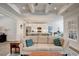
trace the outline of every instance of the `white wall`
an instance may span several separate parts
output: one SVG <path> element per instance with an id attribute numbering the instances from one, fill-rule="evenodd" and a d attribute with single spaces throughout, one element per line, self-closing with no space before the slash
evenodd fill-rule
<path id="1" fill-rule="evenodd" d="M 68 33 L 68 21 L 70 21 L 70 20 L 75 20 L 76 21 L 76 20 L 79 20 L 79 10 L 76 10 L 76 9 L 75 10 L 72 10 L 72 12 L 69 12 L 67 14 L 65 14 L 65 16 L 64 16 L 64 36 L 66 39 L 69 39 L 69 44 L 72 47 L 76 49 L 79 51 L 79 36 L 78 36 L 78 39 L 76 41 L 71 39 L 68 37 L 69 33 Z M 78 24 L 78 27 L 77 30 L 79 30 L 79 24 Z M 79 22 L 78 22 L 79 23 Z M 79 32 L 78 33 L 79 33 Z"/>
<path id="2" fill-rule="evenodd" d="M 53 19 L 52 20 L 45 24 L 26 24 L 26 26 L 31 26 L 33 30 L 35 30 L 36 32 L 37 27 L 42 27 L 42 31 L 46 33 L 48 32 L 48 26 L 52 26 L 52 32 L 57 32 L 59 27 L 60 32 L 64 32 L 64 29 L 63 18 L 62 16 L 57 16 L 59 15 L 56 16 L 51 18 L 51 17 L 48 19 L 47 20 Z M 40 17 L 39 19 L 41 19 Z"/>
<path id="3" fill-rule="evenodd" d="M 59 29 L 62 33 L 64 29 L 63 28 L 63 17 L 60 15 L 53 14 L 43 15 L 29 15 L 28 13 L 27 17 L 27 21 L 28 19 L 31 23 L 32 21 L 35 22 L 47 22 L 47 25 L 45 25 L 41 24 L 43 25 L 38 24 L 41 26 L 45 28 L 46 29 L 47 29 L 47 26 L 52 26 L 53 27 L 53 31 L 51 32 L 56 32 L 58 29 L 59 27 Z M 36 26 L 36 25 L 35 24 L 35 26 Z M 34 27 L 34 26 L 33 25 L 33 27 Z M 47 31 L 48 30 L 46 30 L 46 31 Z"/>
<path id="4" fill-rule="evenodd" d="M 47 16 L 46 17 L 47 19 L 45 19 L 45 15 L 44 18 L 43 17 L 41 18 L 39 16 L 38 17 L 36 17 L 36 19 L 41 19 L 38 21 L 43 20 L 44 21 L 44 20 L 48 20 L 49 22 L 47 22 L 46 24 L 37 24 L 37 23 L 32 23 L 31 22 L 29 23 L 27 22 L 28 21 L 28 18 L 26 18 L 26 21 L 23 21 L 23 20 L 17 20 L 17 40 L 24 38 L 26 36 L 26 32 L 25 31 L 26 31 L 26 26 L 31 26 L 32 30 L 34 30 L 35 32 L 37 32 L 37 27 L 42 27 L 42 31 L 43 33 L 48 33 L 48 26 L 52 26 L 53 28 L 52 32 L 54 32 L 57 31 L 59 27 L 59 30 L 62 32 L 63 32 L 63 17 L 62 16 L 58 16 L 58 15 L 57 16 L 55 15 L 55 17 L 52 17 L 52 14 L 51 17 L 49 17 L 47 18 Z M 33 22 L 35 21 L 34 19 L 35 19 L 35 18 L 32 17 L 31 20 L 34 20 Z M 23 26 L 21 30 L 20 25 L 22 24 Z M 25 24 L 25 26 L 23 24 Z M 28 16 L 29 17 L 29 16 Z M 50 21 L 49 20 L 50 20 Z"/>
<path id="5" fill-rule="evenodd" d="M 50 23 L 48 25 L 52 26 L 53 30 L 52 28 L 52 32 L 57 32 L 59 27 L 60 32 L 64 32 L 64 28 L 63 17 L 61 16 L 54 18 L 54 20 Z"/>
<path id="6" fill-rule="evenodd" d="M 17 20 L 17 26 L 16 24 L 17 28 L 17 33 L 16 31 L 17 35 L 17 37 L 16 35 L 17 40 L 19 40 L 23 39 L 23 37 L 25 34 L 25 28 L 23 24 L 24 24 L 24 21 L 22 20 Z M 19 26 L 22 25 L 22 27 Z"/>
<path id="7" fill-rule="evenodd" d="M 8 30 L 6 33 L 7 35 L 7 41 L 12 41 L 16 40 L 16 21 L 15 20 L 8 17 L 0 17 L 0 27 L 2 27 Z"/>
<path id="8" fill-rule="evenodd" d="M 18 40 L 22 38 L 23 38 L 24 35 L 25 37 L 25 28 L 24 24 L 25 22 L 26 26 L 28 25 L 25 21 L 21 20 L 15 20 L 11 18 L 7 17 L 0 17 L 0 27 L 5 27 L 3 28 L 8 29 L 7 34 L 7 41 L 11 41 Z M 35 30 L 36 32 L 37 27 L 40 27 L 38 26 L 42 27 L 42 31 L 43 33 L 47 33 L 48 31 L 48 27 L 49 25 L 53 26 L 53 32 L 57 30 L 57 29 L 59 26 L 61 31 L 64 31 L 62 30 L 63 28 L 62 18 L 60 17 L 53 18 L 52 16 L 52 19 L 55 20 L 51 22 L 53 23 L 41 24 L 30 24 L 31 27 L 32 25 L 32 30 Z M 21 23 L 23 25 L 22 30 L 20 27 Z M 49 19 L 51 19 L 50 17 Z"/>

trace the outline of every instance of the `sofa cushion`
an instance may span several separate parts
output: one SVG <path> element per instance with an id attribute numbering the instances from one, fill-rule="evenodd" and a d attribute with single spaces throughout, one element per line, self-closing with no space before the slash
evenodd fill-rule
<path id="1" fill-rule="evenodd" d="M 59 51 L 59 52 L 63 50 L 63 48 L 59 46 L 55 46 L 52 44 L 33 44 L 33 45 L 29 47 L 25 47 L 24 46 L 23 51 L 27 52 L 28 51 Z"/>
<path id="2" fill-rule="evenodd" d="M 28 47 L 24 47 L 23 50 L 26 51 L 48 51 L 49 49 L 48 45 L 46 44 L 33 44 L 32 46 Z"/>
<path id="3" fill-rule="evenodd" d="M 25 40 L 27 48 L 28 47 L 33 45 L 33 43 L 32 39 L 28 39 L 30 40 Z"/>

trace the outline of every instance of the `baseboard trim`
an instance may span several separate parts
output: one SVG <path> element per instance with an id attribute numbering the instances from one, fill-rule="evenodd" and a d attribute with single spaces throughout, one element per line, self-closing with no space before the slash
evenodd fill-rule
<path id="1" fill-rule="evenodd" d="M 69 48 L 73 50 L 74 51 L 79 54 L 79 51 L 74 48 L 70 46 Z"/>

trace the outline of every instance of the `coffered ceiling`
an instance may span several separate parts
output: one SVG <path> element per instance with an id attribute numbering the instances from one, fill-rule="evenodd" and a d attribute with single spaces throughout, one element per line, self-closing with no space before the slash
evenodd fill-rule
<path id="1" fill-rule="evenodd" d="M 3 3 L 1 4 L 0 2 L 0 13 L 6 15 L 10 16 L 11 17 L 15 18 L 15 17 L 19 19 L 23 19 L 28 21 L 32 21 L 33 23 L 37 23 L 35 22 L 40 23 L 41 22 L 42 23 L 50 21 L 54 18 L 59 15 L 63 15 L 65 13 L 69 11 L 74 10 L 77 8 L 79 8 L 79 4 L 65 3 Z"/>
<path id="2" fill-rule="evenodd" d="M 17 12 L 23 14 L 31 13 L 38 14 L 46 14 L 50 13 L 57 14 L 59 12 L 60 12 L 61 9 L 65 7 L 66 9 L 67 8 L 71 5 L 73 4 L 63 3 L 56 3 L 58 4 L 54 3 L 17 3 L 19 4 L 16 3 L 14 4 L 8 4 L 9 6 Z M 68 7 L 66 7 L 66 6 L 67 6 Z"/>

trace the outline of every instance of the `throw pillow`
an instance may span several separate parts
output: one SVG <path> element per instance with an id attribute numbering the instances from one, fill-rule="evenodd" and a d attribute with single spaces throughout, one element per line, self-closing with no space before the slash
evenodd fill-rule
<path id="1" fill-rule="evenodd" d="M 54 40 L 54 44 L 57 46 L 62 46 L 61 43 L 60 38 L 55 38 Z"/>
<path id="2" fill-rule="evenodd" d="M 30 40 L 26 40 L 26 46 L 28 47 L 33 45 L 33 43 L 32 39 L 28 39 Z"/>

